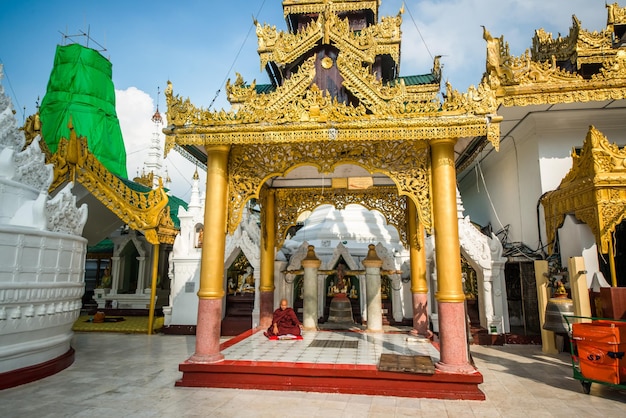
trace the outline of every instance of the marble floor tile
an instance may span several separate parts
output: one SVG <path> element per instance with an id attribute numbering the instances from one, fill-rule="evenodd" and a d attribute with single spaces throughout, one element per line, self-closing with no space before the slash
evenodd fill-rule
<path id="1" fill-rule="evenodd" d="M 75 362 L 65 370 L 41 380 L 0 391 L 0 418 L 37 417 L 106 417 L 113 416 L 136 417 L 275 417 L 280 416 L 363 417 L 527 417 L 622 417 L 626 408 L 626 391 L 594 383 L 590 395 L 583 394 L 581 383 L 573 378 L 568 352 L 545 356 L 540 346 L 520 345 L 498 346 L 470 346 L 472 357 L 484 380 L 480 387 L 488 398 L 484 401 L 464 401 L 316 393 L 229 389 L 176 387 L 175 382 L 182 376 L 177 367 L 195 351 L 195 336 L 81 333 L 74 335 L 72 346 L 76 351 Z M 333 357 L 336 362 L 352 361 L 356 364 L 375 365 L 383 352 L 407 352 L 439 358 L 437 350 L 430 345 L 408 344 L 403 334 L 375 335 L 321 331 L 310 334 L 306 333 L 303 341 L 269 341 L 260 333 L 223 351 L 226 358 L 256 360 L 263 356 L 274 356 L 282 360 L 322 362 L 324 357 Z M 306 348 L 315 339 L 344 341 L 359 340 L 359 349 L 334 349 L 332 356 L 328 350 Z"/>

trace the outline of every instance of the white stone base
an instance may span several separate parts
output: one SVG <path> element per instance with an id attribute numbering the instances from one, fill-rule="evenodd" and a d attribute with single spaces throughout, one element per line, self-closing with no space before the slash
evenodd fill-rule
<path id="1" fill-rule="evenodd" d="M 73 335 L 71 329 L 80 312 L 84 290 L 84 267 L 87 242 L 84 238 L 65 234 L 34 230 L 29 228 L 0 225 L 0 373 L 7 372 L 43 363 L 65 354 L 70 348 L 70 342 Z"/>

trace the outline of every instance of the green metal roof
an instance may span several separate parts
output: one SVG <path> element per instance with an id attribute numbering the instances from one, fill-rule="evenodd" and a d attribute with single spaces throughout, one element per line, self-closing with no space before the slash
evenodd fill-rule
<path id="1" fill-rule="evenodd" d="M 176 228 L 180 228 L 180 221 L 177 215 L 179 206 L 182 206 L 186 209 L 188 209 L 188 204 L 184 201 L 177 197 L 172 195 L 168 195 L 168 205 L 170 209 L 170 215 L 174 224 Z M 151 188 L 136 182 L 126 179 L 120 178 L 121 181 L 131 189 L 137 192 L 146 193 L 150 192 L 152 190 Z M 170 191 L 167 188 L 166 191 Z"/>
<path id="2" fill-rule="evenodd" d="M 188 204 L 181 199 L 175 196 L 169 196 L 168 204 L 170 211 L 170 215 L 174 224 L 176 228 L 180 229 L 180 220 L 177 215 L 178 213 L 178 209 L 182 206 L 186 211 L 188 208 Z"/>
<path id="3" fill-rule="evenodd" d="M 271 84 L 257 84 L 255 88 L 256 93 L 259 94 L 266 94 L 274 92 L 277 89 Z"/>
<path id="4" fill-rule="evenodd" d="M 427 74 L 398 77 L 398 81 L 403 80 L 406 86 L 420 85 L 429 84 L 435 84 L 439 82 L 439 81 L 435 75 L 431 73 Z"/>
<path id="5" fill-rule="evenodd" d="M 87 253 L 112 253 L 114 249 L 114 244 L 108 237 L 97 244 L 93 246 L 88 246 L 87 249 Z"/>

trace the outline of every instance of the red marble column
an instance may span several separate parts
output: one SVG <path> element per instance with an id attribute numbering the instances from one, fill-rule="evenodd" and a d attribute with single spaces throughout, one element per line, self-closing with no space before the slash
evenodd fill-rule
<path id="1" fill-rule="evenodd" d="M 221 323 L 222 315 L 222 299 L 204 299 L 200 298 L 198 308 L 198 323 L 196 329 L 196 344 L 195 353 L 189 358 L 188 362 L 199 363 L 214 363 L 223 361 L 224 357 L 221 353 L 219 348 L 220 344 Z"/>
<path id="2" fill-rule="evenodd" d="M 430 141 L 433 194 L 433 209 L 434 231 L 436 246 L 436 258 L 438 281 L 438 289 L 436 296 L 438 303 L 439 332 L 440 342 L 440 361 L 435 365 L 440 371 L 453 373 L 471 373 L 476 371 L 474 367 L 469 364 L 468 344 L 466 330 L 467 325 L 464 306 L 465 298 L 462 281 L 456 200 L 456 174 L 454 162 L 454 146 L 457 139 L 436 139 Z"/>
<path id="3" fill-rule="evenodd" d="M 273 316 L 274 291 L 260 291 L 259 304 L 260 302 L 260 309 L 259 328 L 263 329 L 267 329 L 272 324 Z"/>
<path id="4" fill-rule="evenodd" d="M 227 145 L 206 146 L 207 156 L 207 177 L 204 222 L 204 234 L 200 271 L 200 288 L 198 292 L 199 302 L 195 353 L 189 358 L 188 362 L 201 363 L 215 363 L 225 359 L 219 350 L 220 340 L 223 298 L 225 294 L 224 285 L 224 258 L 226 231 L 228 168 L 228 155 L 231 148 Z"/>

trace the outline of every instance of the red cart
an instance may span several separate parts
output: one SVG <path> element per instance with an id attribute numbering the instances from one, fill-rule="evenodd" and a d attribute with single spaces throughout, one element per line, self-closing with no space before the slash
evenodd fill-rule
<path id="1" fill-rule="evenodd" d="M 581 381 L 584 393 L 589 394 L 592 382 L 610 385 L 622 389 L 626 389 L 626 321 L 601 318 L 574 316 L 564 315 L 570 330 L 571 354 L 574 378 Z"/>

